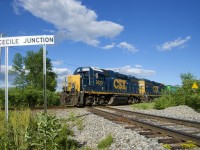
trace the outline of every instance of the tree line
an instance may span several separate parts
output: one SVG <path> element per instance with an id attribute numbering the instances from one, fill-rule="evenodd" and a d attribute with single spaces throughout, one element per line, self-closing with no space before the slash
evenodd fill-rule
<path id="1" fill-rule="evenodd" d="M 9 73 L 15 77 L 13 83 L 14 87 L 10 88 L 9 89 L 9 105 L 12 107 L 16 107 L 37 106 L 42 106 L 43 104 L 43 51 L 42 47 L 39 51 L 35 52 L 33 50 L 27 51 L 26 56 L 23 57 L 20 53 L 16 53 L 13 60 L 13 64 L 11 70 L 10 68 Z M 57 80 L 56 82 L 57 75 L 54 71 L 53 73 L 53 67 L 50 59 L 47 56 L 46 61 L 46 81 L 47 95 L 48 105 L 58 105 L 59 103 L 59 96 L 57 92 L 56 94 Z M 4 90 L 0 88 L 0 107 L 4 107 L 5 96 L 4 95 Z"/>

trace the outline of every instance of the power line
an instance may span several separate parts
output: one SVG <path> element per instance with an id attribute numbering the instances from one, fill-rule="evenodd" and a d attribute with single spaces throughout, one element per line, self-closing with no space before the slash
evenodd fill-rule
<path id="1" fill-rule="evenodd" d="M 67 63 L 61 60 L 58 60 L 50 58 L 50 59 L 54 61 L 59 62 L 66 65 L 76 67 L 76 68 L 81 67 L 74 64 L 68 63 Z M 18 48 L 12 47 L 11 48 L 17 51 L 22 51 L 20 52 L 26 53 L 26 51 Z"/>

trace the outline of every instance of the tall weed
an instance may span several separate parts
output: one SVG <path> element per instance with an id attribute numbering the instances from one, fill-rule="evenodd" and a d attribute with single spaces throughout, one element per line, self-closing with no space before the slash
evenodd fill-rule
<path id="1" fill-rule="evenodd" d="M 106 137 L 99 142 L 97 147 L 100 149 L 104 149 L 108 147 L 112 144 L 113 140 L 113 138 L 111 134 L 108 134 Z"/>
<path id="2" fill-rule="evenodd" d="M 41 113 L 36 114 L 33 116 L 30 111 L 31 110 L 25 110 L 23 111 L 14 111 L 10 112 L 10 114 L 8 122 L 5 121 L 5 113 L 2 111 L 0 111 L 0 150 L 8 150 L 12 149 L 19 150 L 25 150 L 29 149 L 46 150 L 48 149 L 53 150 L 59 149 L 60 150 L 73 149 L 77 149 L 78 147 L 78 143 L 74 140 L 71 138 L 69 138 L 69 135 L 72 135 L 68 128 L 67 124 L 62 124 L 61 121 L 54 116 Z"/>
<path id="3" fill-rule="evenodd" d="M 28 129 L 30 121 L 30 115 L 31 113 L 29 109 L 22 111 L 13 111 L 10 116 L 9 123 L 11 130 L 13 135 L 14 141 L 15 146 L 20 149 L 27 149 L 28 147 L 26 136 L 28 133 Z"/>
<path id="4" fill-rule="evenodd" d="M 8 122 L 5 121 L 5 114 L 4 112 L 0 112 L 0 149 L 17 149 L 15 150 L 22 149 L 27 149 L 28 147 L 26 136 L 28 127 L 29 125 L 30 114 L 30 110 L 27 110 L 23 111 L 14 111 L 10 112 L 10 114 Z"/>
<path id="5" fill-rule="evenodd" d="M 59 119 L 52 115 L 48 115 L 43 113 L 40 113 L 35 116 L 35 117 L 31 119 L 31 124 L 32 124 L 29 129 L 30 132 L 28 140 L 29 144 L 32 149 L 42 149 L 40 150 L 46 149 L 50 149 L 57 150 L 55 149 L 63 150 L 75 148 L 77 148 L 78 144 L 76 141 L 69 138 L 69 134 L 71 133 L 68 129 L 66 123 L 65 125 L 61 123 L 61 122 Z"/>

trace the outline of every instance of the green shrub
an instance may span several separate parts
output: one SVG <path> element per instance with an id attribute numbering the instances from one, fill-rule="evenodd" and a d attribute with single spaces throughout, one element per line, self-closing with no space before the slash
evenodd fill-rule
<path id="1" fill-rule="evenodd" d="M 164 93 L 162 93 L 163 95 L 155 101 L 155 108 L 159 109 L 163 109 L 168 107 L 182 105 L 186 105 L 195 109 L 196 110 L 200 111 L 200 88 L 197 89 L 192 89 L 192 85 L 195 83 L 200 87 L 200 80 L 198 80 L 190 73 L 185 73 L 187 74 L 182 74 L 180 75 L 182 82 L 182 86 L 177 88 L 173 93 L 170 93 L 170 92 L 166 90 L 162 91 Z"/>
<path id="2" fill-rule="evenodd" d="M 200 95 L 198 94 L 192 94 L 194 95 L 190 95 L 188 98 L 187 100 L 186 98 L 186 105 L 188 105 L 188 106 L 193 108 L 199 112 L 200 112 Z"/>
<path id="3" fill-rule="evenodd" d="M 183 89 L 184 88 L 179 88 L 176 92 L 172 93 L 165 93 L 159 98 L 155 100 L 155 108 L 158 109 L 164 109 L 169 107 L 182 105 L 186 105 L 198 111 L 200 111 L 200 96 L 199 94 L 195 94 L 191 89 L 187 90 Z"/>
<path id="4" fill-rule="evenodd" d="M 32 87 L 28 87 L 24 89 L 21 89 L 16 87 L 14 88 L 9 88 L 8 95 L 9 103 L 9 108 L 14 108 L 19 109 L 28 107 L 43 106 L 44 102 L 43 94 L 43 90 L 39 90 Z M 59 105 L 59 96 L 57 93 L 47 90 L 46 93 L 47 98 L 48 106 L 54 106 Z M 0 108 L 3 108 L 5 104 L 5 91 L 2 89 L 0 89 Z"/>
<path id="5" fill-rule="evenodd" d="M 4 90 L 0 88 L 0 108 L 4 107 L 5 95 L 5 94 Z"/>
<path id="6" fill-rule="evenodd" d="M 29 144 L 32 149 L 57 149 L 62 150 L 71 149 L 75 149 L 78 147 L 78 143 L 74 140 L 68 137 L 71 135 L 71 131 L 69 131 L 66 124 L 65 125 L 61 123 L 61 121 L 54 116 L 41 113 L 39 113 L 32 121 L 32 125 L 29 130 L 30 130 L 29 139 L 28 137 Z"/>
<path id="7" fill-rule="evenodd" d="M 48 115 L 43 113 L 39 113 L 35 118 L 34 116 L 33 125 L 35 126 L 31 126 L 29 130 L 31 131 L 29 135 L 29 142 L 30 146 L 34 149 L 57 149 L 57 146 L 56 139 L 59 134 L 59 133 L 61 130 L 61 124 L 59 120 L 54 116 Z"/>
<path id="8" fill-rule="evenodd" d="M 155 105 L 155 102 L 150 102 L 152 103 L 143 103 L 133 104 L 132 107 L 134 108 L 146 110 L 147 109 L 154 109 Z"/>
<path id="9" fill-rule="evenodd" d="M 155 107 L 154 105 L 155 108 L 161 110 L 159 109 L 164 109 L 172 106 L 176 106 L 175 101 L 174 103 L 173 97 L 171 97 L 166 95 L 164 96 L 163 96 L 159 98 L 158 97 L 155 101 Z"/>
<path id="10" fill-rule="evenodd" d="M 30 110 L 26 110 L 22 111 L 11 111 L 10 113 L 8 122 L 5 121 L 5 113 L 2 111 L 0 111 L 0 149 L 16 149 L 20 150 L 24 149 L 36 149 L 40 150 L 45 149 L 51 149 L 49 150 L 56 149 L 62 150 L 71 149 L 77 149 L 78 147 L 78 143 L 70 137 L 72 133 L 68 128 L 66 124 L 62 124 L 60 120 L 59 120 L 54 116 L 41 113 L 39 113 L 35 115 L 31 115 Z"/>
<path id="11" fill-rule="evenodd" d="M 60 97 L 58 93 L 47 90 L 47 95 L 48 105 L 51 106 L 58 106 L 60 103 Z"/>
<path id="12" fill-rule="evenodd" d="M 9 107 L 18 108 L 18 109 L 23 108 L 24 108 L 28 105 L 27 104 L 25 101 L 24 95 L 22 90 L 18 88 L 9 88 L 8 94 L 9 104 L 8 102 L 9 106 Z"/>
<path id="13" fill-rule="evenodd" d="M 106 136 L 107 137 L 103 139 L 99 142 L 97 147 L 100 149 L 103 149 L 109 147 L 112 143 L 113 142 L 113 138 L 111 134 L 109 134 Z"/>

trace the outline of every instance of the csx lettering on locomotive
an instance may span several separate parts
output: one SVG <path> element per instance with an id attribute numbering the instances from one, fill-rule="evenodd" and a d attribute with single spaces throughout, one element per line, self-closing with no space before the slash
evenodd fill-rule
<path id="1" fill-rule="evenodd" d="M 127 89 L 126 84 L 126 80 L 119 79 L 115 79 L 114 82 L 114 88 L 117 89 L 122 90 L 126 90 Z"/>
<path id="2" fill-rule="evenodd" d="M 103 85 L 103 81 L 99 80 L 96 80 L 96 84 L 102 86 Z"/>

